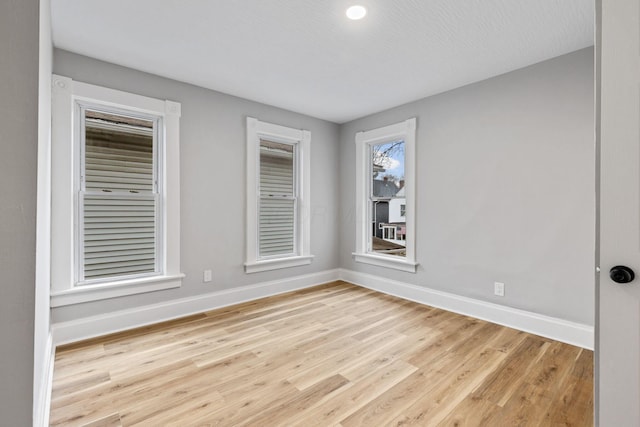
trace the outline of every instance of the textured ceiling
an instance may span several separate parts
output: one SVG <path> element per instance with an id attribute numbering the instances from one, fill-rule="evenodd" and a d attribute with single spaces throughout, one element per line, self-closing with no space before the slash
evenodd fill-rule
<path id="1" fill-rule="evenodd" d="M 103 60 L 339 123 L 500 74 L 592 45 L 594 37 L 594 0 L 209 0 L 52 0 L 53 39 L 56 47 Z M 362 21 L 349 21 L 345 16 L 345 9 L 352 4 L 364 4 L 369 12 Z"/>

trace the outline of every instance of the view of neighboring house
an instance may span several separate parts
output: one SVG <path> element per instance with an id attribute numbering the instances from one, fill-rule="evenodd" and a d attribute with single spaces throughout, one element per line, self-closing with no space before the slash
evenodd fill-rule
<path id="1" fill-rule="evenodd" d="M 404 197 L 404 180 L 400 180 L 398 184 L 386 177 L 382 179 L 373 179 L 373 193 L 377 198 L 373 203 L 373 216 L 374 220 L 372 236 L 403 246 L 406 236 L 406 227 L 405 212 L 406 200 Z"/>
<path id="2" fill-rule="evenodd" d="M 400 223 L 404 224 L 406 221 L 405 216 L 405 212 L 406 204 L 404 182 L 400 180 L 400 188 L 393 199 L 389 203 L 389 222 L 398 224 Z"/>

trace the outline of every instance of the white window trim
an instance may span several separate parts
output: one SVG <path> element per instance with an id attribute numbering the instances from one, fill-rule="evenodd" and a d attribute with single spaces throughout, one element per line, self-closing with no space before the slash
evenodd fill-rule
<path id="1" fill-rule="evenodd" d="M 415 145 L 416 119 L 412 118 L 403 122 L 367 131 L 358 132 L 355 137 L 356 149 L 356 250 L 353 254 L 355 261 L 363 263 L 415 273 L 418 264 L 415 259 Z M 405 142 L 405 184 L 406 210 L 405 214 L 406 222 L 406 257 L 378 254 L 370 251 L 371 227 L 368 199 L 371 171 L 369 151 L 371 146 L 400 139 Z"/>
<path id="2" fill-rule="evenodd" d="M 309 201 L 310 189 L 310 132 L 264 122 L 251 117 L 247 117 L 247 154 L 246 225 L 247 231 L 245 273 L 252 273 L 299 266 L 311 264 L 313 257 L 310 253 L 310 205 Z M 297 253 L 287 256 L 264 259 L 258 259 L 258 234 L 259 156 L 260 139 L 297 145 L 297 162 L 296 185 L 299 190 L 295 242 Z"/>
<path id="3" fill-rule="evenodd" d="M 75 81 L 67 77 L 52 75 L 52 156 L 51 271 L 51 307 L 60 306 L 172 288 L 181 287 L 183 275 L 180 271 L 180 219 L 179 122 L 181 111 L 181 103 L 156 99 Z M 162 275 L 78 286 L 75 282 L 76 274 L 76 206 L 79 153 L 75 145 L 74 124 L 74 110 L 77 101 L 162 117 L 164 123 L 163 152 L 159 157 L 163 163 L 162 188 L 165 209 L 159 223 L 164 237 L 162 252 L 159 257 L 164 263 Z"/>

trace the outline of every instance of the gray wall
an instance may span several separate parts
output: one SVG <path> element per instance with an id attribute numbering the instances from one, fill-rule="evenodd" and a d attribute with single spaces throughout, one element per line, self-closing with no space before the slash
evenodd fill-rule
<path id="1" fill-rule="evenodd" d="M 469 297 L 592 325 L 594 321 L 594 136 L 593 49 L 589 48 L 342 125 L 340 138 L 341 204 L 340 263 L 341 267 Z M 353 262 L 351 254 L 354 250 L 355 172 L 355 133 L 405 120 L 417 116 L 416 251 L 420 270 L 415 274 L 399 272 Z M 493 281 L 505 282 L 506 295 L 500 298 L 493 295 Z"/>
<path id="2" fill-rule="evenodd" d="M 28 426 L 32 424 L 35 284 L 36 186 L 38 130 L 39 19 L 39 0 L 18 0 L 0 2 L 0 112 L 0 270 L 3 274 L 0 289 L 0 387 L 0 424 L 10 426 Z"/>
<path id="3" fill-rule="evenodd" d="M 54 54 L 54 72 L 82 81 L 182 103 L 181 135 L 182 241 L 182 265 L 187 277 L 182 288 L 53 309 L 53 322 L 67 320 L 296 275 L 341 267 L 587 324 L 593 324 L 594 180 L 593 49 L 586 49 L 478 83 L 437 95 L 339 126 L 327 122 L 58 50 Z M 312 253 L 317 257 L 310 266 L 246 275 L 242 266 L 244 260 L 245 116 L 312 131 Z M 417 259 L 420 264 L 417 275 L 353 263 L 355 194 L 355 133 L 414 117 L 418 117 L 417 150 Z M 506 297 L 493 296 L 493 281 L 506 283 Z M 203 269 L 213 269 L 214 282 L 202 284 Z"/>
<path id="4" fill-rule="evenodd" d="M 57 308 L 52 310 L 52 321 L 56 322 L 226 289 L 265 281 L 337 268 L 338 256 L 336 233 L 338 229 L 338 208 L 335 198 L 340 189 L 337 170 L 339 127 L 335 124 L 283 110 L 81 56 L 56 49 L 54 53 L 54 73 L 67 76 L 76 80 L 163 99 L 168 99 L 182 103 L 181 131 L 181 253 L 182 271 L 187 275 L 182 288 L 143 294 Z M 246 116 L 256 117 L 260 120 L 311 131 L 311 155 L 312 159 L 311 182 L 311 252 L 315 257 L 311 265 L 248 275 L 243 270 L 245 254 L 245 207 L 246 171 L 245 166 Z M 213 269 L 213 282 L 202 283 L 203 269 Z"/>

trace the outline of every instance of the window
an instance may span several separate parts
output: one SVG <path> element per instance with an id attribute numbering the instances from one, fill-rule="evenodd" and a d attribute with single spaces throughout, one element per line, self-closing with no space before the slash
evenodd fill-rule
<path id="1" fill-rule="evenodd" d="M 260 191 L 259 200 L 259 239 L 258 256 L 264 258 L 275 256 L 291 256 L 295 254 L 295 241 L 294 237 L 296 226 L 295 218 L 297 197 L 294 179 L 295 171 L 296 145 L 280 143 L 260 139 L 260 172 L 259 187 Z"/>
<path id="2" fill-rule="evenodd" d="M 369 168 L 370 172 L 369 203 L 372 213 L 370 219 L 372 223 L 370 251 L 377 253 L 405 257 L 407 252 L 402 237 L 402 230 L 406 228 L 406 222 L 401 213 L 401 205 L 405 201 L 404 192 L 405 178 L 404 174 L 405 152 L 405 141 L 399 140 L 369 145 Z"/>
<path id="3" fill-rule="evenodd" d="M 356 168 L 356 213 L 358 220 L 356 250 L 354 257 L 356 261 L 411 272 L 416 272 L 415 251 L 415 218 L 414 214 L 415 174 L 415 119 L 410 119 L 404 122 L 356 134 L 357 163 Z"/>
<path id="4" fill-rule="evenodd" d="M 250 273 L 309 264 L 312 258 L 310 254 L 309 195 L 309 156 L 310 132 L 262 122 L 248 117 L 247 122 L 247 250 L 245 272 Z"/>
<path id="5" fill-rule="evenodd" d="M 181 286 L 179 250 L 179 127 L 180 104 L 149 98 L 78 82 L 62 76 L 54 76 L 52 139 L 52 305 L 57 306 Z"/>
<path id="6" fill-rule="evenodd" d="M 162 274 L 160 254 L 162 239 L 157 226 L 160 219 L 161 193 L 159 186 L 158 149 L 163 146 L 158 130 L 162 123 L 160 117 L 134 116 L 79 102 L 81 164 L 79 174 L 80 181 L 79 185 L 78 256 L 79 263 L 77 284 L 82 285 L 131 277 Z"/>

